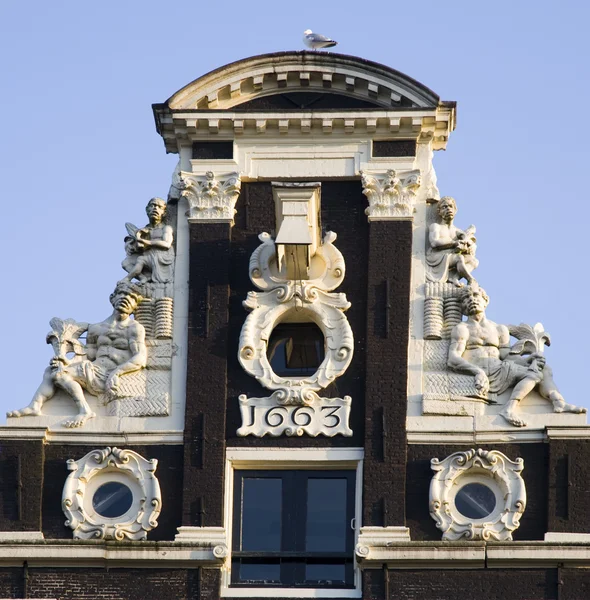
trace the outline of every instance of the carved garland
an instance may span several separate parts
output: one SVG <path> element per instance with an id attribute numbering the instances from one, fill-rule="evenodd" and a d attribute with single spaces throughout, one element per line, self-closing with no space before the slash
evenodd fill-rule
<path id="1" fill-rule="evenodd" d="M 464 452 L 457 452 L 440 461 L 436 458 L 431 459 L 431 467 L 434 472 L 430 487 L 430 515 L 436 521 L 436 525 L 443 533 L 442 540 L 456 540 L 463 538 L 470 540 L 512 540 L 512 532 L 518 528 L 526 505 L 526 491 L 524 481 L 520 475 L 524 467 L 524 462 L 521 457 L 513 461 L 500 452 L 471 449 Z M 471 519 L 460 513 L 455 506 L 455 498 L 459 490 L 468 483 L 480 483 L 490 488 L 496 494 L 496 507 L 487 517 L 479 519 Z"/>
<path id="2" fill-rule="evenodd" d="M 328 399 L 319 397 L 317 392 L 329 385 L 347 369 L 352 358 L 354 346 L 353 334 L 344 313 L 350 306 L 345 294 L 331 292 L 344 280 L 345 268 L 343 256 L 333 244 L 337 234 L 328 232 L 314 257 L 309 280 L 287 280 L 277 270 L 275 242 L 267 232 L 258 236 L 262 243 L 254 252 L 250 261 L 249 272 L 251 280 L 262 292 L 250 292 L 243 304 L 251 313 L 246 319 L 240 336 L 238 358 L 243 368 L 274 394 L 267 398 L 248 398 L 240 395 L 240 407 L 243 424 L 237 435 L 301 435 L 305 433 L 314 436 L 320 433 L 331 436 L 337 434 L 352 435 L 347 423 L 351 401 L 350 397 Z M 281 321 L 314 322 L 321 330 L 325 339 L 325 358 L 312 376 L 291 379 L 279 376 L 273 371 L 267 356 L 267 345 L 273 330 Z"/>
<path id="3" fill-rule="evenodd" d="M 181 195 L 187 198 L 189 205 L 189 211 L 188 216 L 189 220 L 202 221 L 224 221 L 233 222 L 233 218 L 236 212 L 235 207 L 241 188 L 241 183 L 238 172 L 228 173 L 218 178 L 209 170 L 204 176 L 198 176 L 191 173 L 181 172 L 179 178 L 179 186 L 182 190 Z"/>
<path id="4" fill-rule="evenodd" d="M 66 480 L 62 496 L 62 508 L 67 518 L 65 524 L 73 530 L 73 537 L 77 539 L 110 539 L 121 540 L 125 538 L 136 540 L 146 539 L 147 532 L 158 526 L 157 518 L 161 510 L 162 500 L 158 481 L 154 474 L 157 467 L 157 459 L 147 460 L 134 451 L 108 447 L 102 450 L 96 449 L 77 461 L 71 459 L 67 461 L 68 470 L 72 471 Z M 98 514 L 93 508 L 92 502 L 94 493 L 102 484 L 115 481 L 125 484 L 131 491 L 133 496 L 131 507 L 121 517 L 109 518 Z"/>
<path id="5" fill-rule="evenodd" d="M 414 210 L 414 203 L 416 195 L 421 183 L 420 171 L 417 170 L 399 174 L 394 170 L 389 170 L 384 174 L 373 174 L 366 172 L 361 172 L 361 180 L 363 188 L 363 194 L 367 196 L 370 206 L 364 211 L 368 216 L 369 220 L 407 219 L 412 217 Z"/>

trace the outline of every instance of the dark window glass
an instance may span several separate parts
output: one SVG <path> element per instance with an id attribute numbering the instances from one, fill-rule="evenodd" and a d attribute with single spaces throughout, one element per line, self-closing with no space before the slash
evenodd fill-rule
<path id="1" fill-rule="evenodd" d="M 458 511 L 463 515 L 472 519 L 478 519 L 487 517 L 494 510 L 496 503 L 495 493 L 487 486 L 479 483 L 471 483 L 462 487 L 457 493 L 455 497 L 455 505 Z"/>
<path id="2" fill-rule="evenodd" d="M 308 551 L 342 552 L 346 550 L 347 520 L 347 497 L 346 493 L 347 479 L 322 479 L 308 478 L 307 499 L 306 549 Z"/>
<path id="3" fill-rule="evenodd" d="M 260 478 L 243 478 L 243 512 L 241 549 L 249 551 L 280 551 L 281 547 L 282 479 Z"/>
<path id="4" fill-rule="evenodd" d="M 232 555 L 232 586 L 257 586 L 321 588 L 326 587 L 353 588 L 354 566 L 353 556 L 354 534 L 351 525 L 354 514 L 355 471 L 235 471 Z"/>
<path id="5" fill-rule="evenodd" d="M 116 518 L 121 516 L 127 512 L 131 506 L 133 498 L 131 490 L 125 485 L 119 482 L 109 482 L 100 486 L 96 491 L 92 499 L 92 504 L 95 511 L 103 517 L 112 518 Z"/>
<path id="6" fill-rule="evenodd" d="M 416 140 L 374 140 L 372 154 L 373 157 L 394 157 L 415 156 L 416 152 Z"/>
<path id="7" fill-rule="evenodd" d="M 243 560 L 239 567 L 240 571 L 240 582 L 262 585 L 273 583 L 280 583 L 281 577 L 280 575 L 281 571 L 280 563 L 278 561 L 274 563 Z"/>
<path id="8" fill-rule="evenodd" d="M 281 323 L 273 330 L 269 340 L 267 354 L 269 362 L 274 372 L 281 377 L 306 377 L 314 374 L 322 362 L 325 355 L 323 334 L 315 323 Z"/>
<path id="9" fill-rule="evenodd" d="M 233 159 L 233 141 L 217 141 L 213 142 L 207 141 L 199 141 L 193 142 L 192 149 L 192 158 L 202 160 L 229 159 Z"/>
<path id="10" fill-rule="evenodd" d="M 307 582 L 313 582 L 333 585 L 334 584 L 343 584 L 346 579 L 346 566 L 342 564 L 316 563 L 308 563 L 305 568 L 305 578 Z"/>

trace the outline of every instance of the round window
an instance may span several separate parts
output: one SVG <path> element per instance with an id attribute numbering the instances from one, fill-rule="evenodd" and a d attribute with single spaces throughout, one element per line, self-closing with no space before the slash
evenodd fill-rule
<path id="1" fill-rule="evenodd" d="M 459 489 L 455 497 L 455 506 L 459 513 L 468 518 L 473 519 L 481 519 L 487 517 L 494 511 L 496 504 L 496 496 L 490 487 L 481 483 L 468 483 Z"/>
<path id="2" fill-rule="evenodd" d="M 92 505 L 94 509 L 99 515 L 109 518 L 116 518 L 125 514 L 131 506 L 133 501 L 133 495 L 129 487 L 117 481 L 110 481 L 102 485 L 97 489 L 92 498 Z"/>

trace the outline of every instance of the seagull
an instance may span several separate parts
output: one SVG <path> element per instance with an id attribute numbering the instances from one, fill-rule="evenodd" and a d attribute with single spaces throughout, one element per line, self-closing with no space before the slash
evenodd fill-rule
<path id="1" fill-rule="evenodd" d="M 327 37 L 317 33 L 313 33 L 310 29 L 304 30 L 304 35 L 303 40 L 306 46 L 314 50 L 333 47 L 337 45 L 337 42 Z"/>

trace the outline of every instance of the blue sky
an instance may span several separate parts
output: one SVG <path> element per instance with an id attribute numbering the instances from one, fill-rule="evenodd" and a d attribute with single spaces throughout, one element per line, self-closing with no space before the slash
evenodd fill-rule
<path id="1" fill-rule="evenodd" d="M 52 353 L 44 341 L 53 315 L 96 323 L 110 314 L 109 294 L 122 273 L 124 222 L 145 223 L 144 206 L 152 195 L 166 196 L 176 156 L 167 154 L 154 126 L 151 103 L 162 102 L 185 84 L 216 67 L 254 54 L 302 49 L 301 34 L 307 27 L 338 39 L 337 51 L 384 63 L 419 80 L 446 100 L 458 100 L 458 124 L 446 151 L 436 153 L 435 162 L 441 194 L 455 196 L 459 205 L 458 226 L 477 225 L 479 267 L 476 276 L 492 298 L 488 315 L 499 323 L 542 322 L 554 339 L 547 355 L 567 401 L 590 406 L 584 380 L 588 339 L 586 263 L 588 241 L 586 172 L 590 169 L 585 104 L 589 95 L 588 4 L 580 1 L 460 1 L 405 3 L 374 1 L 370 3 L 339 1 L 282 3 L 261 1 L 210 3 L 182 0 L 167 3 L 135 0 L 94 2 L 4 0 L 0 5 L 0 109 L 4 120 L 0 137 L 0 197 L 7 210 L 3 231 L 2 342 L 0 346 L 3 381 L 0 412 L 27 404 Z"/>

